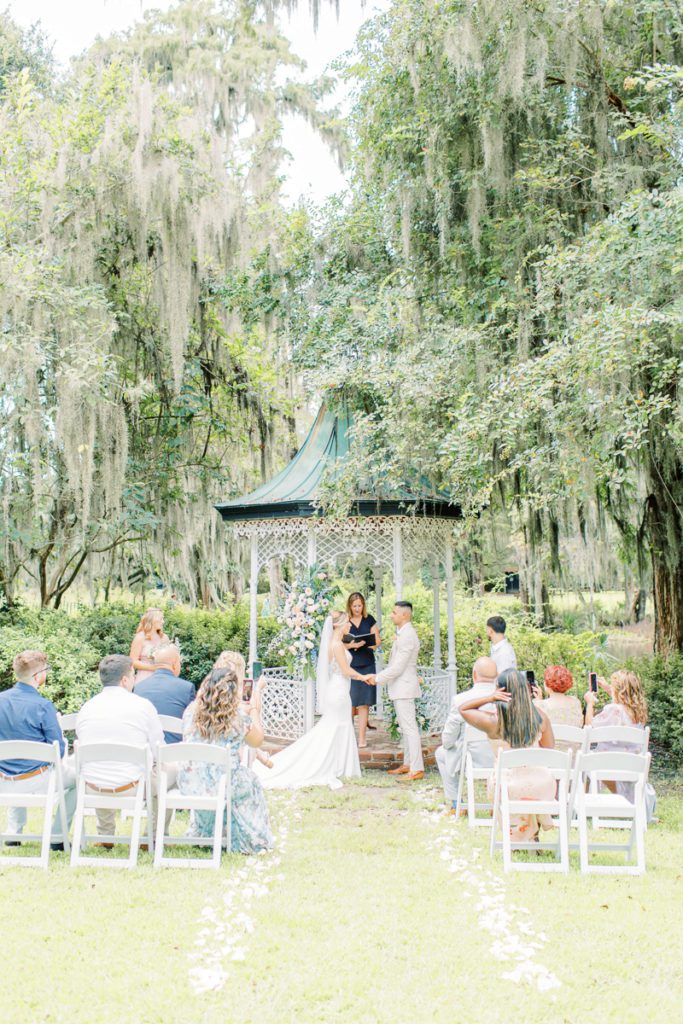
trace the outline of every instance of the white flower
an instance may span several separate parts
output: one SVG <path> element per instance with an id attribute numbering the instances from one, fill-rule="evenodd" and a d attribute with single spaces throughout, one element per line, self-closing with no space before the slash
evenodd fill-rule
<path id="1" fill-rule="evenodd" d="M 313 592 L 311 588 L 309 587 L 308 586 L 305 590 L 305 595 L 307 596 L 311 596 Z"/>
<path id="2" fill-rule="evenodd" d="M 310 640 L 305 640 L 305 645 L 306 649 L 310 650 L 313 649 L 314 645 Z"/>
<path id="3" fill-rule="evenodd" d="M 327 574 L 323 572 L 317 574 L 317 578 L 320 580 L 324 580 L 327 578 Z"/>
<path id="4" fill-rule="evenodd" d="M 286 653 L 284 648 L 280 648 L 278 651 L 278 653 L 280 656 L 284 656 L 285 654 Z"/>
<path id="5" fill-rule="evenodd" d="M 288 649 L 290 653 L 294 655 L 297 653 L 297 649 L 295 645 L 290 645 Z"/>

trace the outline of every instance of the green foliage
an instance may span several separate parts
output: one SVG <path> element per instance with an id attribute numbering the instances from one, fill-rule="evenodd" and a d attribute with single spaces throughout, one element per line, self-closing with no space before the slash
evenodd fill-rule
<path id="1" fill-rule="evenodd" d="M 12 661 L 21 650 L 32 649 L 44 650 L 51 668 L 47 681 L 41 692 L 55 703 L 59 711 L 67 713 L 77 711 L 87 699 L 100 690 L 100 684 L 96 669 L 101 656 L 94 645 L 88 644 L 72 626 L 65 616 L 37 618 L 26 627 L 18 625 L 0 626 L 0 690 L 13 685 Z"/>
<path id="2" fill-rule="evenodd" d="M 140 617 L 140 611 L 123 605 L 112 605 L 100 608 L 82 608 L 76 613 L 46 610 L 39 612 L 23 609 L 4 615 L 0 621 L 0 690 L 12 685 L 12 660 L 23 649 L 44 649 L 53 668 L 43 693 L 54 700 L 59 710 L 66 712 L 77 710 L 85 700 L 100 688 L 96 670 L 99 662 L 106 654 L 119 653 L 128 654 Z M 182 675 L 197 686 L 209 671 L 221 650 L 233 649 L 246 655 L 248 650 L 249 602 L 243 601 L 228 612 L 211 612 L 173 608 L 165 610 L 165 628 L 169 637 L 178 641 L 182 652 Z M 279 627 L 274 618 L 264 617 L 259 620 L 259 642 L 264 652 Z M 261 660 L 267 665 L 279 663 L 265 656 Z"/>
<path id="3" fill-rule="evenodd" d="M 637 672 L 642 682 L 648 701 L 649 722 L 653 740 L 671 752 L 673 761 L 679 768 L 683 762 L 683 655 L 676 656 L 633 659 L 627 666 Z"/>

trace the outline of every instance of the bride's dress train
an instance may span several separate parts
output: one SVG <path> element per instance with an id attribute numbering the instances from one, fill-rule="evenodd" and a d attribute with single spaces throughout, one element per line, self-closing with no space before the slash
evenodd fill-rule
<path id="1" fill-rule="evenodd" d="M 332 790 L 342 787 L 341 778 L 361 777 L 360 764 L 354 728 L 352 722 L 352 710 L 350 694 L 350 680 L 342 674 L 335 662 L 330 668 L 325 690 L 323 713 L 315 727 L 292 744 L 272 757 L 273 767 L 269 769 L 257 761 L 252 767 L 265 789 L 295 789 L 310 786 L 329 786 Z"/>

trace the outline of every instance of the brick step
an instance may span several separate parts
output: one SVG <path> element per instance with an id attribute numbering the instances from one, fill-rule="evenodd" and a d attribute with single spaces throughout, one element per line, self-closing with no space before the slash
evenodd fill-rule
<path id="1" fill-rule="evenodd" d="M 367 736 L 368 747 L 358 750 L 361 766 L 368 769 L 387 770 L 398 767 L 403 763 L 402 750 L 400 743 L 394 742 L 378 721 L 376 730 L 369 730 Z M 425 767 L 435 767 L 435 751 L 440 742 L 440 736 L 422 736 L 422 748 Z M 273 755 L 290 744 L 267 737 L 262 747 L 269 753 Z"/>

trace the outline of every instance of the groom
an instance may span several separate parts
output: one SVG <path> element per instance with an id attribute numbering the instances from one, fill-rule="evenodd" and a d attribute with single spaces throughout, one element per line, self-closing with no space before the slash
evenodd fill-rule
<path id="1" fill-rule="evenodd" d="M 396 627 L 396 635 L 387 667 L 377 675 L 366 677 L 369 683 L 388 684 L 388 696 L 394 703 L 399 727 L 402 735 L 403 753 L 403 766 L 390 770 L 389 774 L 398 775 L 402 781 L 413 781 L 424 777 L 424 766 L 420 734 L 416 718 L 415 699 L 421 695 L 417 671 L 417 662 L 420 645 L 418 636 L 412 624 L 412 604 L 407 601 L 397 601 L 390 616 Z"/>

